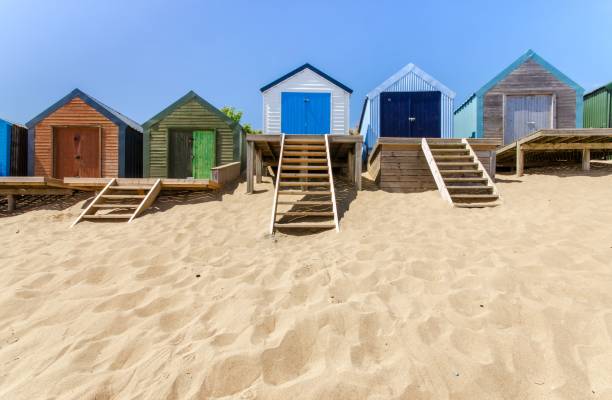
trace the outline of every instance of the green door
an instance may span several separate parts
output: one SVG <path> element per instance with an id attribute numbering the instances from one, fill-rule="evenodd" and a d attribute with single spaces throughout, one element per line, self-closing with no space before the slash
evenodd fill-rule
<path id="1" fill-rule="evenodd" d="M 216 165 L 216 135 L 214 131 L 195 131 L 193 134 L 193 148 L 192 169 L 194 178 L 199 179 L 211 179 L 211 169 Z"/>

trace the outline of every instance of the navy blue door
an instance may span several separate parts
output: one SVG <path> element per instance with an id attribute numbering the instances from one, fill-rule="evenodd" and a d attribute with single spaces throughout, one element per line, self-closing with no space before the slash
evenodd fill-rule
<path id="1" fill-rule="evenodd" d="M 281 132 L 287 134 L 325 134 L 330 133 L 331 105 L 331 97 L 330 93 L 311 93 L 289 92 L 283 92 L 281 95 Z"/>
<path id="2" fill-rule="evenodd" d="M 391 137 L 441 137 L 441 94 L 438 90 L 434 92 L 383 92 L 380 96 L 380 136 Z"/>

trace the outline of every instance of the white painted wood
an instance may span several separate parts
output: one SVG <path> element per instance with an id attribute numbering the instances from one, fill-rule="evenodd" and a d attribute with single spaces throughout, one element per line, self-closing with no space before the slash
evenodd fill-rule
<path id="1" fill-rule="evenodd" d="M 262 93 L 263 99 L 263 134 L 281 134 L 281 96 L 282 92 L 294 92 L 327 93 L 331 93 L 331 107 L 330 126 L 332 134 L 348 134 L 349 126 L 350 93 L 341 88 L 309 69 L 305 69 L 281 82 Z"/>
<path id="2" fill-rule="evenodd" d="M 278 195 L 280 184 L 280 180 L 282 173 L 282 169 L 284 145 L 286 135 L 282 134 L 281 139 L 281 146 L 279 156 L 278 166 L 276 178 L 276 182 L 273 200 L 272 213 L 270 226 L 269 233 L 273 234 L 275 229 L 276 215 L 278 200 Z"/>
<path id="3" fill-rule="evenodd" d="M 432 154 L 429 146 L 427 142 L 426 138 L 422 138 L 421 147 L 426 159 L 433 176 L 434 180 L 442 198 L 449 203 L 454 206 L 452 199 L 446 187 L 446 185 L 442 176 L 440 173 L 435 160 Z"/>
<path id="4" fill-rule="evenodd" d="M 90 211 L 94 210 L 93 206 L 98 202 L 102 195 L 103 195 L 108 191 L 110 186 L 112 186 L 116 184 L 116 178 L 112 178 L 107 184 L 97 195 L 94 199 L 79 216 L 71 225 L 70 228 L 74 227 L 77 223 L 81 221 L 85 215 L 87 215 Z"/>
<path id="5" fill-rule="evenodd" d="M 333 177 L 332 164 L 331 160 L 330 153 L 329 135 L 325 135 L 325 141 L 327 157 L 328 167 L 328 171 L 330 187 L 331 196 L 332 204 L 333 209 L 334 221 L 336 232 L 339 232 L 339 225 L 337 207 L 335 193 L 334 182 Z"/>
<path id="6" fill-rule="evenodd" d="M 466 138 L 462 138 L 462 143 L 464 143 L 466 147 L 469 151 L 469 155 L 473 157 L 474 162 L 477 163 L 479 171 L 482 171 L 483 175 L 487 180 L 487 185 L 493 188 L 493 194 L 498 196 L 498 202 L 502 202 L 501 196 L 494 182 L 487 171 L 484 167 L 477 155 L 471 146 Z"/>

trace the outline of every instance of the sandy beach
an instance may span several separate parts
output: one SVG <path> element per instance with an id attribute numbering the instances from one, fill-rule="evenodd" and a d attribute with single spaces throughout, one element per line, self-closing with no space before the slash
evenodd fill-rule
<path id="1" fill-rule="evenodd" d="M 415 194 L 385 193 L 367 181 L 361 193 L 340 185 L 341 233 L 330 231 L 314 234 L 267 234 L 272 198 L 270 180 L 256 186 L 256 194 L 245 195 L 244 183 L 223 192 L 161 197 L 152 209 L 132 223 L 81 223 L 69 229 L 88 196 L 83 196 L 0 218 L 0 398 L 5 399 L 411 399 L 612 399 L 612 166 L 594 164 L 589 174 L 576 169 L 527 170 L 525 177 L 498 174 L 498 185 L 504 204 L 492 209 L 452 209 L 433 191 Z"/>

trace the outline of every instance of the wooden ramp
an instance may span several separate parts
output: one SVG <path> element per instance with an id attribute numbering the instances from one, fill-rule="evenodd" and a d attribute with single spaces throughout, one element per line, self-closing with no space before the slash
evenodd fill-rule
<path id="1" fill-rule="evenodd" d="M 291 135 L 287 136 L 283 134 L 281 138 L 281 145 L 272 210 L 272 218 L 270 226 L 270 234 L 279 229 L 330 229 L 334 228 L 339 231 L 337 211 L 333 179 L 329 140 L 328 136 L 302 135 Z"/>
<path id="2" fill-rule="evenodd" d="M 500 205 L 501 200 L 497 188 L 467 140 L 463 138 L 462 142 L 450 142 L 446 143 L 438 141 L 430 143 L 423 137 L 421 147 L 437 187 L 443 199 L 456 207 L 470 208 L 489 207 Z"/>
<path id="3" fill-rule="evenodd" d="M 161 179 L 155 180 L 153 184 L 120 184 L 116 178 L 112 178 L 108 183 L 73 223 L 71 227 L 83 220 L 122 220 L 130 222 L 137 217 L 154 203 L 161 190 Z"/>

